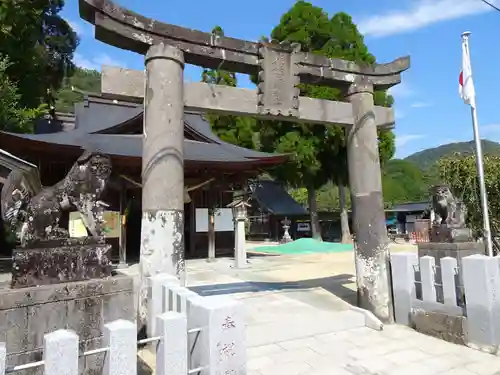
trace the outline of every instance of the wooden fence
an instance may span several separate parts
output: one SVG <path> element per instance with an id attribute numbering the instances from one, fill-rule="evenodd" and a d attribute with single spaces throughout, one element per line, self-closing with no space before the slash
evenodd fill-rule
<path id="1" fill-rule="evenodd" d="M 156 346 L 156 375 L 184 375 L 188 374 L 211 375 L 246 375 L 245 323 L 241 304 L 227 296 L 203 297 L 179 285 L 177 279 L 168 275 L 160 274 L 150 278 L 149 299 L 148 338 L 137 341 L 137 326 L 135 322 L 123 320 L 117 320 L 104 325 L 104 343 L 102 348 L 84 352 L 79 352 L 79 336 L 72 331 L 63 329 L 48 333 L 44 337 L 43 360 L 13 367 L 6 367 L 6 343 L 0 343 L 0 375 L 41 367 L 45 375 L 77 375 L 83 371 L 79 366 L 80 358 L 105 353 L 103 373 L 107 375 L 137 375 L 137 345 L 150 343 Z"/>

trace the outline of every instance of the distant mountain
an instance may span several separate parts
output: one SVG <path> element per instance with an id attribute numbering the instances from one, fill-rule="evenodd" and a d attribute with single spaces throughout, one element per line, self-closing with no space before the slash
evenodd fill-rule
<path id="1" fill-rule="evenodd" d="M 456 153 L 469 154 L 474 152 L 475 148 L 474 141 L 470 141 L 468 142 L 462 142 L 446 144 L 433 148 L 426 149 L 413 154 L 403 159 L 413 163 L 422 169 L 427 169 L 434 165 L 439 159 Z M 483 154 L 487 154 L 500 155 L 500 143 L 487 140 L 482 140 L 482 144 Z"/>

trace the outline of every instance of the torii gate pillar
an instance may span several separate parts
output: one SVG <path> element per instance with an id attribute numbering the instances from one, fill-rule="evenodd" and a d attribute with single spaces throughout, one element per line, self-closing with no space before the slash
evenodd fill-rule
<path id="1" fill-rule="evenodd" d="M 390 286 L 389 253 L 387 233 L 385 225 L 385 219 L 377 135 L 377 130 L 374 113 L 373 86 L 368 80 L 360 79 L 351 84 L 346 96 L 352 105 L 354 124 L 348 128 L 347 150 L 348 162 L 349 185 L 351 190 L 353 213 L 353 229 L 356 236 L 355 255 L 356 263 L 356 275 L 358 290 L 358 305 L 372 312 L 384 322 L 389 323 L 393 322 L 392 303 Z"/>
<path id="2" fill-rule="evenodd" d="M 149 48 L 145 58 L 146 73 L 145 89 L 142 170 L 142 214 L 140 259 L 141 281 L 138 310 L 140 322 L 145 322 L 147 317 L 148 278 L 160 272 L 179 277 L 184 269 L 184 130 L 183 74 L 184 68 L 184 56 L 181 50 L 173 46 L 160 43 Z"/>

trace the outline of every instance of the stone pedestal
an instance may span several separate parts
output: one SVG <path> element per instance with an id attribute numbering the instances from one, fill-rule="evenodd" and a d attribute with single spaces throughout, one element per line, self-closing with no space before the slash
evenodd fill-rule
<path id="1" fill-rule="evenodd" d="M 6 342 L 7 348 L 7 366 L 13 366 L 42 360 L 43 340 L 44 334 L 60 329 L 72 329 L 80 336 L 80 351 L 86 351 L 102 347 L 103 325 L 118 319 L 134 321 L 136 316 L 134 307 L 133 290 L 133 281 L 132 277 L 118 276 L 100 280 L 92 280 L 39 286 L 20 289 L 0 289 L 0 342 Z M 105 353 L 80 358 L 80 369 L 85 369 L 82 374 L 91 375 L 103 373 L 103 364 Z M 23 375 L 43 374 L 43 367 L 22 371 Z"/>
<path id="2" fill-rule="evenodd" d="M 67 239 L 54 241 L 45 241 L 32 248 L 18 248 L 13 251 L 12 279 L 11 288 L 23 288 L 33 286 L 62 283 L 103 278 L 111 276 L 111 245 L 105 244 L 91 243 L 84 241 Z"/>
<path id="3" fill-rule="evenodd" d="M 442 225 L 433 225 L 430 230 L 430 242 L 442 243 L 451 242 L 451 243 L 464 242 L 473 242 L 472 230 L 468 228 L 451 228 L 444 224 Z"/>
<path id="4" fill-rule="evenodd" d="M 437 243 L 418 243 L 418 257 L 431 256 L 435 258 L 436 270 L 436 283 L 437 281 L 436 289 L 438 301 L 442 301 L 443 298 L 441 282 L 441 259 L 445 257 L 451 257 L 457 259 L 458 274 L 456 278 L 457 298 L 460 305 L 463 305 L 464 301 L 464 294 L 462 272 L 462 259 L 465 257 L 476 254 L 485 254 L 485 248 L 484 243 L 478 242 Z"/>

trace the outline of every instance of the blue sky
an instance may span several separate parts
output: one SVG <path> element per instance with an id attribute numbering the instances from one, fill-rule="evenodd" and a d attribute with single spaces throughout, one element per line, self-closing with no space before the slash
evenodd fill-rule
<path id="1" fill-rule="evenodd" d="M 500 62 L 500 12 L 494 11 L 479 0 L 348 0 L 344 1 L 314 0 L 313 4 L 321 7 L 331 15 L 339 11 L 350 13 L 365 36 L 366 43 L 379 62 L 387 62 L 404 55 L 411 55 L 411 69 L 403 74 L 403 83 L 391 90 L 396 100 L 395 109 L 396 115 L 397 157 L 404 157 L 419 150 L 451 142 L 464 141 L 472 139 L 470 108 L 461 101 L 458 94 L 458 78 L 461 68 L 461 32 L 471 30 L 470 45 L 473 75 L 476 89 L 478 113 L 481 137 L 500 142 L 500 96 L 495 88 L 500 87 L 500 69 L 496 64 Z M 227 36 L 257 41 L 261 35 L 268 35 L 283 13 L 293 5 L 294 0 L 256 0 L 240 3 L 233 0 L 213 0 L 209 2 L 190 0 L 117 0 L 119 4 L 144 15 L 166 22 L 209 32 L 215 24 L 222 26 Z M 96 41 L 93 36 L 93 27 L 78 17 L 78 0 L 67 0 L 63 15 L 69 21 L 82 39 L 75 55 L 75 63 L 81 67 L 99 69 L 101 65 L 111 65 L 143 70 L 143 57 L 128 51 L 123 51 Z M 185 80 L 199 81 L 201 71 L 195 67 L 186 67 Z M 243 77 L 240 82 L 244 87 L 250 83 Z M 490 1 L 500 6 L 500 0 Z"/>

